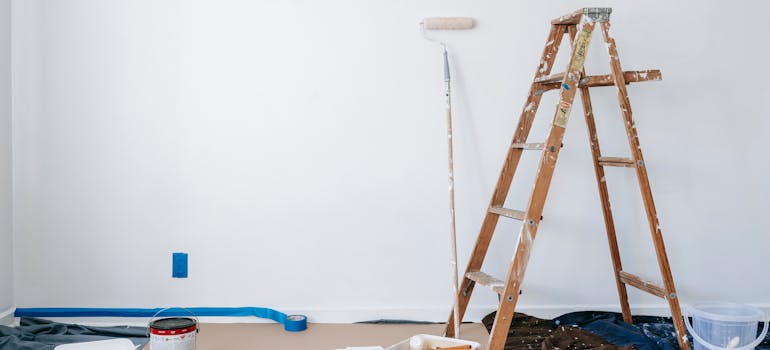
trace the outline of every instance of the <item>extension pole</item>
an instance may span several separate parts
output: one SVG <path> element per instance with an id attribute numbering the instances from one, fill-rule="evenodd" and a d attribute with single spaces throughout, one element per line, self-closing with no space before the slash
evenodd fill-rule
<path id="1" fill-rule="evenodd" d="M 453 142 L 452 119 L 451 94 L 451 81 L 449 67 L 448 53 L 444 45 L 444 71 L 447 126 L 448 158 L 449 203 L 450 207 L 450 213 L 449 218 L 450 224 L 451 246 L 451 256 L 452 280 L 454 296 L 453 312 L 454 318 L 454 337 L 459 339 L 460 329 L 459 304 L 459 292 L 458 277 L 456 232 L 455 217 L 454 175 L 453 166 Z"/>
<path id="2" fill-rule="evenodd" d="M 455 17 L 448 17 L 442 18 L 426 18 L 421 24 L 422 33 L 424 38 L 430 41 L 440 44 L 443 50 L 444 66 L 444 74 L 446 107 L 448 154 L 448 167 L 450 219 L 451 256 L 452 282 L 454 297 L 453 313 L 454 333 L 455 338 L 460 338 L 460 323 L 459 280 L 458 275 L 456 229 L 455 220 L 455 207 L 454 184 L 453 149 L 452 115 L 451 98 L 451 83 L 449 61 L 446 45 L 442 42 L 429 37 L 425 34 L 426 29 L 431 30 L 462 30 L 471 29 L 474 24 L 473 19 L 469 18 Z"/>

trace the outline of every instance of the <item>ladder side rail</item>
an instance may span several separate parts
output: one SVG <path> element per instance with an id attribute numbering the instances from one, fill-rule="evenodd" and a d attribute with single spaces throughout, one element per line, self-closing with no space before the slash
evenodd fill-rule
<path id="1" fill-rule="evenodd" d="M 633 158 L 636 163 L 636 172 L 648 220 L 660 271 L 666 293 L 665 298 L 668 302 L 677 334 L 678 341 L 682 350 L 689 350 L 690 346 L 685 329 L 678 298 L 674 284 L 657 214 L 653 199 L 635 124 L 632 116 L 632 112 L 614 38 L 610 34 L 610 22 L 605 22 L 600 25 L 608 51 L 611 71 L 618 93 L 618 97 Z"/>

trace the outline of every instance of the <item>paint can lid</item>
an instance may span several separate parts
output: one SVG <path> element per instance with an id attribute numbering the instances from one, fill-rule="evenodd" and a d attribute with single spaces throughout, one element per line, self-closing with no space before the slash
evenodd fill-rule
<path id="1" fill-rule="evenodd" d="M 150 328 L 160 330 L 175 330 L 187 328 L 192 327 L 196 325 L 196 321 L 190 318 L 182 317 L 174 317 L 172 318 L 166 318 L 155 320 L 150 323 Z"/>

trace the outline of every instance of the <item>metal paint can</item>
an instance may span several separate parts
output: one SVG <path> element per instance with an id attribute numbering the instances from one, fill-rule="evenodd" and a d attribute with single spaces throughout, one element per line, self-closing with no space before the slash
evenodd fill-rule
<path id="1" fill-rule="evenodd" d="M 153 320 L 149 323 L 150 343 L 150 350 L 196 350 L 196 337 L 198 330 L 198 323 L 196 319 L 185 317 L 172 317 Z"/>

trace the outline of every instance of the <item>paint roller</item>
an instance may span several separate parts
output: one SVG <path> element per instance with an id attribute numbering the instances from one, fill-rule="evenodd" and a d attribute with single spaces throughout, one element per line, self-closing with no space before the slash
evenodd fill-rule
<path id="1" fill-rule="evenodd" d="M 437 43 L 442 46 L 444 58 L 444 72 L 445 82 L 447 85 L 446 90 L 448 102 L 449 100 L 450 88 L 449 83 L 451 79 L 450 76 L 448 53 L 447 48 L 445 43 L 434 39 L 427 36 L 426 30 L 467 30 L 472 29 L 474 25 L 474 21 L 472 18 L 460 17 L 437 17 L 433 18 L 425 18 L 421 24 L 423 35 L 429 41 Z"/>
<path id="2" fill-rule="evenodd" d="M 451 80 L 448 49 L 444 42 L 428 37 L 426 30 L 465 30 L 472 29 L 474 25 L 473 19 L 462 17 L 438 17 L 434 18 L 426 18 L 421 23 L 422 34 L 424 38 L 441 46 L 443 50 L 443 62 L 446 104 L 447 137 L 448 145 L 449 214 L 451 243 L 451 254 L 452 284 L 454 295 L 453 315 L 454 331 L 454 337 L 459 338 L 460 325 L 459 310 L 459 292 L 457 258 L 456 229 L 455 220 L 454 176 L 453 173 L 453 144 L 451 94 Z"/>

